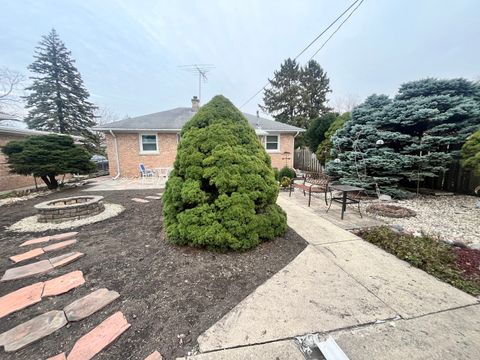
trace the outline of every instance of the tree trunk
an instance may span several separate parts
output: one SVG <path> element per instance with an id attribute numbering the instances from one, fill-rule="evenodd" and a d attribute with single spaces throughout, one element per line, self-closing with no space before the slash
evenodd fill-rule
<path id="1" fill-rule="evenodd" d="M 41 176 L 41 178 L 45 183 L 46 184 L 48 189 L 51 190 L 57 189 L 59 185 L 57 180 L 56 180 L 55 176 L 50 174 L 51 175 L 45 175 Z"/>

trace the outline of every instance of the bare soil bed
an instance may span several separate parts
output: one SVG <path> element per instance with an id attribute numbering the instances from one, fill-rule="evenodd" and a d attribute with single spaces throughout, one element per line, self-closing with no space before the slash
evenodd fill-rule
<path id="1" fill-rule="evenodd" d="M 252 251 L 244 253 L 217 253 L 199 249 L 172 246 L 165 241 L 162 229 L 161 200 L 153 200 L 145 204 L 133 202 L 131 198 L 155 194 L 155 190 L 135 191 L 111 191 L 88 193 L 79 188 L 62 191 L 45 197 L 28 200 L 0 207 L 0 273 L 13 266 L 8 257 L 26 250 L 17 245 L 31 238 L 60 232 L 18 234 L 6 231 L 5 227 L 25 217 L 36 214 L 33 205 L 42 201 L 71 196 L 94 194 L 105 196 L 105 202 L 121 204 L 127 209 L 118 216 L 105 221 L 76 228 L 79 242 L 67 250 L 59 251 L 57 255 L 70 251 L 81 251 L 86 255 L 75 262 L 46 275 L 8 282 L 0 284 L 0 297 L 31 283 L 46 280 L 76 270 L 82 270 L 87 281 L 84 285 L 66 294 L 44 300 L 33 306 L 1 319 L 0 324 L 0 333 L 47 311 L 61 309 L 73 301 L 99 288 L 105 287 L 120 293 L 120 299 L 82 321 L 68 325 L 47 337 L 14 353 L 0 352 L 1 359 L 43 359 L 71 349 L 75 341 L 116 311 L 122 311 L 132 326 L 111 346 L 97 355 L 97 359 L 143 359 L 155 350 L 160 351 L 166 360 L 182 356 L 195 347 L 197 337 L 254 290 L 298 255 L 306 245 L 303 239 L 290 229 L 285 236 L 263 244 Z M 43 256 L 20 264 L 25 264 L 47 258 Z"/>

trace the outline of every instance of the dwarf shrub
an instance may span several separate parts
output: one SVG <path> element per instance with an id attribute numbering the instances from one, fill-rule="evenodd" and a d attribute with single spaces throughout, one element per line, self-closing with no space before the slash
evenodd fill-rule
<path id="1" fill-rule="evenodd" d="M 278 175 L 280 180 L 284 178 L 282 177 L 287 177 L 291 179 L 296 177 L 296 174 L 294 169 L 288 168 L 290 167 L 285 166 L 279 171 L 279 175 Z"/>
<path id="2" fill-rule="evenodd" d="M 268 240 L 281 235 L 286 231 L 286 215 L 276 202 L 279 189 L 274 176 L 270 159 L 251 126 L 239 110 L 234 107 L 229 100 L 222 96 L 216 96 L 210 102 L 203 106 L 193 118 L 184 125 L 173 170 L 166 185 L 163 213 L 167 237 L 170 242 L 177 244 L 223 249 L 244 250 L 252 248 L 264 240 Z"/>

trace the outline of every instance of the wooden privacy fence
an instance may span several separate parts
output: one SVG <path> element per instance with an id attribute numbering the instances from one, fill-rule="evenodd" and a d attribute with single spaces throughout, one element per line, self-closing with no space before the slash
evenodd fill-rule
<path id="1" fill-rule="evenodd" d="M 294 156 L 294 163 L 293 167 L 296 169 L 299 169 L 303 171 L 308 171 L 322 173 L 324 169 L 320 162 L 318 160 L 315 154 L 311 152 L 308 148 L 299 148 L 295 149 Z"/>

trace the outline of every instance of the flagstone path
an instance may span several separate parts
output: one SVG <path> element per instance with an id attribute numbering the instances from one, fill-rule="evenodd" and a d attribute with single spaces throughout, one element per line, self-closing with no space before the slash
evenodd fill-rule
<path id="1" fill-rule="evenodd" d="M 0 318 L 27 307 L 40 302 L 43 297 L 56 296 L 67 292 L 81 285 L 85 282 L 81 271 L 75 271 L 44 282 L 39 282 L 22 288 L 6 295 L 0 298 Z"/>
<path id="2" fill-rule="evenodd" d="M 47 252 L 51 252 L 59 250 L 71 245 L 75 244 L 78 240 L 72 239 L 49 245 L 42 248 L 36 248 L 20 254 L 9 257 L 15 264 L 22 261 L 31 259 L 42 255 Z"/>
<path id="3" fill-rule="evenodd" d="M 145 358 L 145 360 L 163 360 L 163 358 L 161 354 L 157 351 L 154 351 L 154 352 Z"/>
<path id="4" fill-rule="evenodd" d="M 64 233 L 55 235 L 42 237 L 29 240 L 19 245 L 20 247 L 27 246 L 34 244 L 42 243 L 52 241 L 65 240 L 70 239 L 74 237 L 79 233 L 77 232 L 67 232 L 69 233 Z"/>
<path id="5" fill-rule="evenodd" d="M 76 260 L 84 255 L 83 253 L 79 252 L 71 252 L 47 260 L 43 260 L 30 264 L 22 266 L 11 268 L 6 270 L 0 282 L 15 280 L 33 276 L 49 272 L 59 267 L 64 266 Z"/>
<path id="6" fill-rule="evenodd" d="M 102 288 L 72 302 L 61 310 L 54 310 L 44 313 L 14 327 L 0 335 L 0 344 L 6 352 L 12 352 L 20 349 L 51 334 L 65 326 L 70 322 L 80 321 L 101 310 L 121 296 L 115 291 Z M 61 295 L 85 283 L 82 271 L 76 270 L 49 280 L 32 284 L 0 297 L 0 318 L 40 302 L 42 298 Z M 89 360 L 115 340 L 130 327 L 122 312 L 116 312 L 78 340 L 73 347 L 68 355 L 64 352 L 50 358 L 50 360 Z M 7 269 L 1 281 L 15 280 L 46 273 L 54 269 L 73 262 L 85 254 L 75 251 L 44 260 L 25 265 Z M 32 250 L 10 257 L 11 261 L 18 262 L 34 258 L 49 252 L 58 250 L 75 244 L 78 240 L 72 239 L 79 233 L 72 232 L 32 239 L 21 244 L 21 247 L 63 240 L 63 241 Z M 161 355 L 157 352 L 150 355 L 152 360 L 161 359 Z"/>
<path id="7" fill-rule="evenodd" d="M 89 360 L 115 340 L 131 326 L 121 312 L 116 312 L 92 330 L 83 336 L 77 341 L 68 355 L 66 360 Z"/>
<path id="8" fill-rule="evenodd" d="M 138 198 L 133 198 L 130 200 L 140 203 L 149 203 L 149 201 L 144 199 Z"/>
<path id="9" fill-rule="evenodd" d="M 80 321 L 87 317 L 98 311 L 112 302 L 121 296 L 115 291 L 112 291 L 105 288 L 97 290 L 90 294 L 73 302 L 63 309 L 69 322 Z"/>

